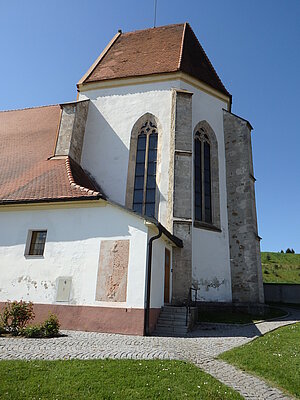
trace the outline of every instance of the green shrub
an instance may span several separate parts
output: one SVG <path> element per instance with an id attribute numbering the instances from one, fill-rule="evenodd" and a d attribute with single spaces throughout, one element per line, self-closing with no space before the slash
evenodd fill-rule
<path id="1" fill-rule="evenodd" d="M 0 335 L 6 333 L 6 331 L 4 327 L 2 322 L 0 320 Z"/>
<path id="2" fill-rule="evenodd" d="M 45 320 L 42 324 L 32 325 L 27 327 L 23 329 L 21 334 L 26 337 L 29 338 L 46 338 L 55 337 L 59 335 L 59 331 L 60 325 L 58 319 L 56 315 L 50 314 L 47 320 Z"/>
<path id="3" fill-rule="evenodd" d="M 44 332 L 44 337 L 54 337 L 58 335 L 59 333 L 60 324 L 57 316 L 53 314 L 50 314 L 47 320 L 42 324 L 42 328 Z"/>
<path id="4" fill-rule="evenodd" d="M 40 338 L 44 336 L 44 332 L 41 326 L 42 325 L 34 325 L 32 326 L 28 326 L 22 330 L 22 336 L 24 336 L 27 338 Z"/>
<path id="5" fill-rule="evenodd" d="M 33 309 L 33 303 L 24 301 L 15 301 L 6 303 L 6 305 L 2 313 L 0 316 L 0 320 L 2 324 L 5 331 L 12 333 L 14 335 L 18 335 L 25 328 L 29 321 L 33 319 L 35 315 Z"/>

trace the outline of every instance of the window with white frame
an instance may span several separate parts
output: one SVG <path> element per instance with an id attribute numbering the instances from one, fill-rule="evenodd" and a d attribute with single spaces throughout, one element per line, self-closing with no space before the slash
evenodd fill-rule
<path id="1" fill-rule="evenodd" d="M 27 248 L 26 255 L 31 256 L 43 256 L 45 247 L 47 232 L 46 230 L 31 230 L 28 237 L 29 241 L 27 244 Z"/>

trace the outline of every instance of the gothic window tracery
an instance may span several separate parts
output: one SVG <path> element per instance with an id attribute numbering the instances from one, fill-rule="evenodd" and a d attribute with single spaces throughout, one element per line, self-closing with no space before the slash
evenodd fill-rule
<path id="1" fill-rule="evenodd" d="M 140 129 L 137 140 L 136 159 L 133 198 L 133 202 L 132 206 L 133 210 L 143 215 L 154 217 L 155 213 L 156 185 L 157 155 L 157 146 L 158 136 L 157 127 L 151 120 L 147 120 Z"/>

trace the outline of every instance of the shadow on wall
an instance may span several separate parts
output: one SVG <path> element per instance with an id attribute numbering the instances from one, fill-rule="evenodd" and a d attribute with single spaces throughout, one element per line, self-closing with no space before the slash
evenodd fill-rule
<path id="1" fill-rule="evenodd" d="M 121 204 L 125 204 L 125 193 L 126 189 L 127 173 L 129 154 L 129 150 L 112 127 L 107 121 L 93 102 L 90 102 L 89 111 L 84 140 L 82 156 L 82 167 L 90 173 L 109 198 Z"/>

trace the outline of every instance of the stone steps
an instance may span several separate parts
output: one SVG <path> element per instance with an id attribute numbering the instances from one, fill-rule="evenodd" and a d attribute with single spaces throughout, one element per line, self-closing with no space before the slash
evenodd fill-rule
<path id="1" fill-rule="evenodd" d="M 164 306 L 162 309 L 158 319 L 154 335 L 161 336 L 178 336 L 185 335 L 189 331 L 192 324 L 192 316 L 190 312 L 188 315 L 188 319 L 186 314 L 187 310 L 186 307 L 182 307 Z"/>

